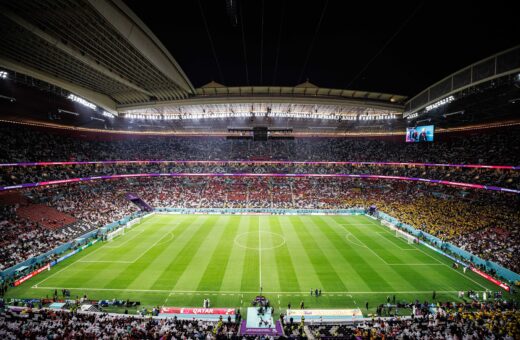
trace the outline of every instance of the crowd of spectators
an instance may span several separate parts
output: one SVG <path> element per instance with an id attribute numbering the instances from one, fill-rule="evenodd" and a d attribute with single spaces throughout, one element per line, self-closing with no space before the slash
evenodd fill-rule
<path id="1" fill-rule="evenodd" d="M 1 234 L 0 245 L 0 271 L 10 267 L 27 259 L 38 255 L 56 247 L 67 240 L 65 235 L 39 226 L 36 224 L 20 218 L 16 215 L 16 206 L 5 206 L 0 208 L 2 219 L 0 223 L 0 230 Z"/>
<path id="2" fill-rule="evenodd" d="M 520 312 L 516 310 L 500 310 L 489 308 L 477 311 L 451 311 L 440 307 L 437 313 L 413 318 L 405 318 L 375 319 L 352 325 L 310 325 L 309 330 L 316 339 L 424 339 L 465 339 L 469 340 L 486 339 L 504 339 L 511 340 L 520 338 Z"/>
<path id="3" fill-rule="evenodd" d="M 161 319 L 146 317 L 140 317 L 124 315 L 115 315 L 103 313 L 74 313 L 66 311 L 42 310 L 31 310 L 20 313 L 8 311 L 0 314 L 0 338 L 8 340 L 23 339 L 166 339 L 225 339 L 236 338 L 238 327 L 235 323 L 230 323 L 225 321 L 213 322 L 194 320 Z"/>
<path id="4" fill-rule="evenodd" d="M 65 131 L 60 131 L 56 134 L 13 124 L 5 124 L 0 127 L 0 136 L 4 142 L 0 145 L 0 163 L 46 161 L 141 160 L 245 160 L 249 159 L 270 160 L 319 161 L 378 161 L 471 164 L 495 164 L 520 165 L 520 126 L 514 126 L 497 130 L 477 130 L 460 133 L 437 134 L 435 143 L 404 143 L 404 135 L 390 138 L 302 138 L 262 142 L 243 140 L 228 140 L 223 137 L 206 138 L 202 137 L 183 138 L 164 136 L 138 136 L 101 134 L 97 135 L 69 132 L 75 136 L 64 135 Z"/>
<path id="5" fill-rule="evenodd" d="M 449 339 L 498 339 L 511 340 L 520 338 L 520 312 L 510 303 L 499 302 L 489 303 L 454 304 L 449 303 L 438 303 L 435 308 L 413 309 L 418 311 L 410 317 L 376 317 L 344 324 L 334 324 L 318 322 L 292 324 L 292 321 L 285 320 L 284 325 L 285 336 L 289 338 L 342 339 Z M 14 339 L 178 339 L 253 339 L 239 334 L 238 324 L 227 321 L 212 322 L 199 320 L 182 320 L 99 313 L 91 313 L 49 310 L 43 309 L 24 309 L 13 311 L 0 312 L 0 338 L 9 340 Z"/>
<path id="6" fill-rule="evenodd" d="M 0 271 L 53 249 L 66 242 L 71 241 L 89 231 L 103 226 L 139 211 L 139 208 L 124 198 L 124 187 L 122 182 L 118 187 L 116 182 L 106 182 L 101 185 L 87 186 L 57 186 L 44 190 L 34 190 L 25 192 L 32 202 L 49 205 L 59 211 L 75 217 L 79 221 L 56 230 L 48 229 L 39 222 L 32 222 L 16 214 L 20 204 L 0 206 L 1 219 L 0 226 L 2 237 L 0 241 Z"/>
<path id="7" fill-rule="evenodd" d="M 513 189 L 520 189 L 520 170 L 514 170 L 479 168 L 468 168 L 421 166 L 368 165 L 320 164 L 309 164 L 305 165 L 296 163 L 288 164 L 280 163 L 276 164 L 268 163 L 213 162 L 195 163 L 178 162 L 174 163 L 159 163 L 95 164 L 7 167 L 0 167 L 0 186 L 12 185 L 45 181 L 108 175 L 123 174 L 170 173 L 255 173 L 304 174 L 308 173 L 319 174 L 363 174 L 414 177 L 498 186 Z"/>

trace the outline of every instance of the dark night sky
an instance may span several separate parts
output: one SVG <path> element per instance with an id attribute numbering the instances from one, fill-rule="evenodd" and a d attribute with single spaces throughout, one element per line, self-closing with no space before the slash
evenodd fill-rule
<path id="1" fill-rule="evenodd" d="M 308 79 L 320 87 L 344 88 L 401 94 L 411 96 L 453 72 L 481 59 L 520 43 L 520 21 L 511 1 L 442 1 L 420 2 L 321 0 L 308 1 L 288 0 L 239 0 L 237 4 L 238 25 L 233 27 L 226 6 L 226 0 L 186 0 L 162 1 L 125 0 L 126 4 L 137 14 L 171 52 L 195 87 L 199 87 L 212 80 L 231 86 L 248 85 L 270 85 L 293 86 Z M 219 66 L 215 60 L 200 8 L 205 17 Z M 245 38 L 246 62 L 242 40 L 242 25 Z M 314 35 L 321 17 L 318 33 Z"/>

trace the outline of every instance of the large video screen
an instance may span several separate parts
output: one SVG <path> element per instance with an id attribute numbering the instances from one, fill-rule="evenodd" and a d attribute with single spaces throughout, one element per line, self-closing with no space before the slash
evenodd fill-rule
<path id="1" fill-rule="evenodd" d="M 434 126 L 432 125 L 428 125 L 426 126 L 420 126 L 407 128 L 406 135 L 406 142 L 433 142 L 434 138 Z"/>

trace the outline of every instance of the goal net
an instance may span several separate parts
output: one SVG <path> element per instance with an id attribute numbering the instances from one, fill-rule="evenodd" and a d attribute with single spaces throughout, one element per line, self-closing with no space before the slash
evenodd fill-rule
<path id="1" fill-rule="evenodd" d="M 403 238 L 408 241 L 406 242 L 409 244 L 413 244 L 415 239 L 415 237 L 402 231 L 398 229 L 395 229 L 396 235 L 396 237 L 401 238 Z"/>
<path id="2" fill-rule="evenodd" d="M 401 230 L 394 225 L 394 224 L 384 220 L 381 223 L 385 226 L 394 231 L 395 231 L 395 236 L 398 238 L 402 238 L 406 240 L 408 244 L 413 244 L 415 241 L 416 237 Z"/>
<path id="3" fill-rule="evenodd" d="M 107 234 L 107 241 L 111 241 L 115 238 L 124 234 L 124 229 L 126 228 L 118 228 L 118 229 Z"/>
<path id="4" fill-rule="evenodd" d="M 141 218 L 139 218 L 141 217 L 137 218 L 126 223 L 125 228 L 130 228 L 135 225 L 139 224 L 141 222 Z"/>

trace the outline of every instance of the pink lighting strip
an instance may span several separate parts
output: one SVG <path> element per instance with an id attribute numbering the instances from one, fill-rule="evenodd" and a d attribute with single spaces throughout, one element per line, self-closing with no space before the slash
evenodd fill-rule
<path id="1" fill-rule="evenodd" d="M 397 176 L 359 174 L 282 174 L 272 173 L 268 174 L 246 173 L 142 173 L 140 174 L 126 174 L 116 175 L 98 176 L 60 180 L 56 180 L 7 186 L 0 186 L 0 192 L 3 191 L 32 187 L 71 183 L 104 179 L 130 178 L 139 177 L 255 177 L 259 178 L 264 177 L 297 177 L 301 178 L 305 177 L 330 178 L 348 178 L 371 179 L 411 181 L 415 181 L 459 187 L 464 188 L 480 189 L 520 194 L 520 190 L 511 189 L 500 187 L 458 182 L 431 179 Z"/>

